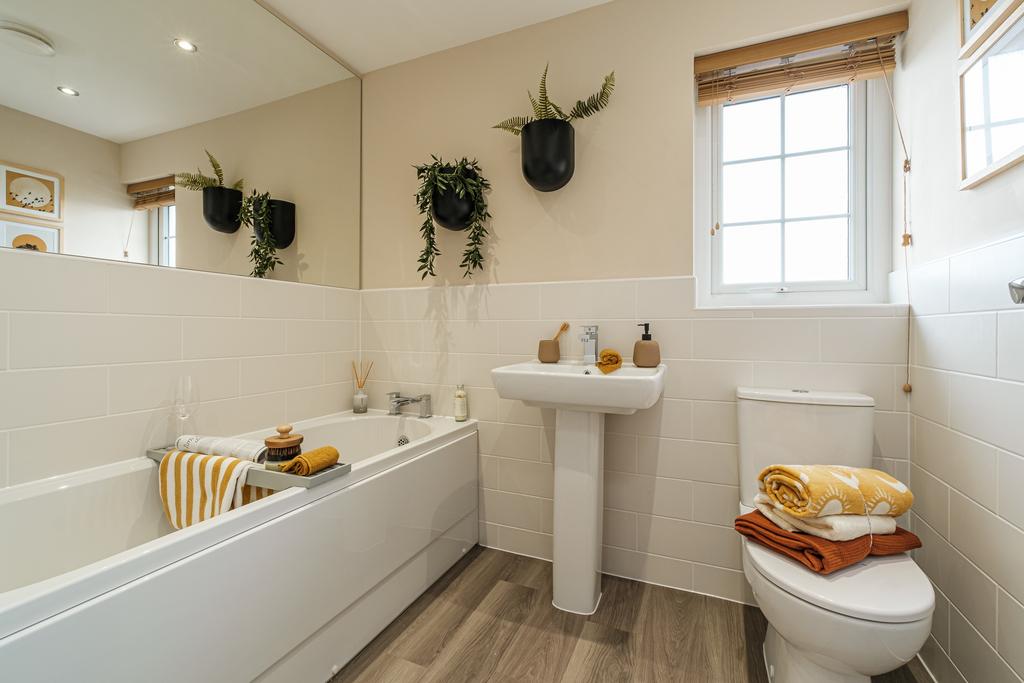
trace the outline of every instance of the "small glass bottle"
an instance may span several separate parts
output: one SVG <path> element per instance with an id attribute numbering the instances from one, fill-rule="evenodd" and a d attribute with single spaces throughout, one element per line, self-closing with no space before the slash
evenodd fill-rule
<path id="1" fill-rule="evenodd" d="M 468 397 L 464 385 L 458 384 L 454 396 L 454 419 L 458 422 L 462 422 L 468 420 Z"/>
<path id="2" fill-rule="evenodd" d="M 368 396 L 363 388 L 357 388 L 353 396 L 352 411 L 356 414 L 363 414 L 367 412 L 368 406 Z"/>

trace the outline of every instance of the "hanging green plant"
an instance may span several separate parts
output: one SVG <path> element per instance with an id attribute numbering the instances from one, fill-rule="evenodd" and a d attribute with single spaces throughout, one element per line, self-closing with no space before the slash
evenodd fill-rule
<path id="1" fill-rule="evenodd" d="M 466 246 L 460 263 L 464 278 L 471 277 L 474 270 L 482 270 L 484 261 L 482 249 L 488 231 L 485 224 L 490 218 L 485 192 L 490 190 L 490 183 L 483 175 L 477 161 L 464 158 L 454 163 L 445 162 L 432 154 L 432 163 L 415 166 L 420 185 L 415 197 L 419 211 L 425 218 L 419 232 L 426 243 L 419 257 L 417 271 L 421 273 L 421 279 L 436 275 L 434 267 L 436 257 L 441 255 L 436 239 L 435 223 L 452 230 L 468 230 Z"/>
<path id="2" fill-rule="evenodd" d="M 185 189 L 199 191 L 209 187 L 224 187 L 224 175 L 222 167 L 218 161 L 208 150 L 204 150 L 207 156 L 215 175 L 213 177 L 207 176 L 199 169 L 194 173 L 188 172 L 175 173 L 175 184 Z M 242 191 L 244 185 L 244 179 L 239 178 L 229 189 Z"/>
<path id="3" fill-rule="evenodd" d="M 579 100 L 567 113 L 554 102 L 549 99 L 546 81 L 549 66 L 546 65 L 540 81 L 537 98 L 528 90 L 528 96 L 532 105 L 533 115 L 512 117 L 492 126 L 518 136 L 526 125 L 535 121 L 553 119 L 569 122 L 574 120 L 588 118 L 596 114 L 608 105 L 615 86 L 615 75 L 614 71 L 606 75 L 599 91 L 584 100 Z"/>
<path id="4" fill-rule="evenodd" d="M 253 267 L 251 277 L 264 278 L 279 265 L 284 263 L 277 255 L 277 248 L 271 227 L 270 198 L 269 193 L 259 193 L 254 189 L 251 194 L 243 199 L 238 216 L 239 221 L 252 229 L 250 254 L 249 259 Z"/>

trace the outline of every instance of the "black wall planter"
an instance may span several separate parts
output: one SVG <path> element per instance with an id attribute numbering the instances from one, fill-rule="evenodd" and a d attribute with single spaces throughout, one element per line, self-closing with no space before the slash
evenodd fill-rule
<path id="1" fill-rule="evenodd" d="M 218 187 L 203 187 L 203 215 L 208 225 L 216 231 L 224 233 L 235 233 L 241 225 L 238 216 L 241 207 L 242 191 L 218 185 Z"/>
<path id="2" fill-rule="evenodd" d="M 281 250 L 286 249 L 293 242 L 295 235 L 295 213 L 296 207 L 294 203 L 282 200 L 270 199 L 268 203 L 270 218 L 270 229 L 274 239 L 276 249 Z M 262 230 L 256 227 L 256 236 L 262 240 Z"/>
<path id="3" fill-rule="evenodd" d="M 527 123 L 521 130 L 522 146 L 522 168 L 524 177 L 534 189 L 544 192 L 557 190 L 565 186 L 574 174 L 574 129 L 569 122 L 558 119 L 543 119 Z"/>
<path id="4" fill-rule="evenodd" d="M 465 196 L 459 197 L 455 189 L 449 189 L 442 192 L 434 191 L 432 199 L 433 218 L 438 225 L 447 229 L 455 231 L 462 231 L 469 227 L 474 209 L 474 205 L 471 199 Z"/>

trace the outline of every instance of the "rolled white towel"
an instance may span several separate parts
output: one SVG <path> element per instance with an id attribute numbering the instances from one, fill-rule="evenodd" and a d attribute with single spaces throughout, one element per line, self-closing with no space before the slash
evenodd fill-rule
<path id="1" fill-rule="evenodd" d="M 177 438 L 174 446 L 177 450 L 208 455 L 227 456 L 263 464 L 266 458 L 267 447 L 263 442 L 242 439 L 195 435 L 184 435 Z"/>
<path id="2" fill-rule="evenodd" d="M 754 499 L 754 504 L 765 517 L 784 530 L 792 532 L 803 532 L 833 541 L 849 541 L 869 534 L 880 535 L 895 533 L 896 528 L 896 519 L 888 516 L 872 515 L 830 515 L 813 518 L 797 518 L 775 507 L 771 499 L 765 493 L 758 493 Z"/>

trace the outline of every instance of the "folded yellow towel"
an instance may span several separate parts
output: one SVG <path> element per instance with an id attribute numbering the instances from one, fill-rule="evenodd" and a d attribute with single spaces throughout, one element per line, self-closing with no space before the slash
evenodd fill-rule
<path id="1" fill-rule="evenodd" d="M 333 446 L 324 446 L 302 454 L 281 466 L 280 471 L 292 473 L 301 476 L 309 476 L 329 467 L 338 462 L 340 456 L 338 451 Z"/>
<path id="2" fill-rule="evenodd" d="M 765 468 L 759 475 L 759 487 L 774 507 L 795 517 L 808 518 L 839 514 L 852 515 L 881 515 L 897 517 L 909 510 L 913 502 L 913 494 L 906 485 L 886 473 L 873 469 L 826 465 L 776 465 Z"/>
<path id="3" fill-rule="evenodd" d="M 613 349 L 603 349 L 600 353 L 596 365 L 604 374 L 608 374 L 617 370 L 621 367 L 623 362 L 621 354 Z"/>
<path id="4" fill-rule="evenodd" d="M 273 494 L 273 490 L 244 485 L 246 472 L 252 467 L 262 467 L 253 462 L 228 456 L 216 456 L 173 450 L 165 455 L 159 464 L 159 489 L 166 517 L 175 530 L 183 528 Z"/>

